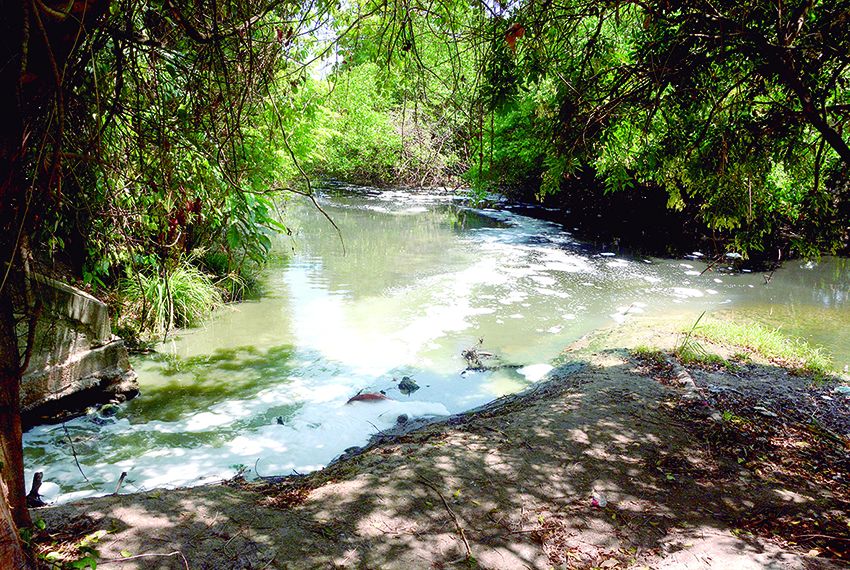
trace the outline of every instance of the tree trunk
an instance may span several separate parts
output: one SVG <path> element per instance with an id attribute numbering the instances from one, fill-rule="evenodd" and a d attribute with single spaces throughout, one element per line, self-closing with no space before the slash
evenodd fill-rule
<path id="1" fill-rule="evenodd" d="M 18 535 L 18 527 L 15 525 L 10 507 L 5 498 L 7 494 L 7 488 L 4 482 L 0 480 L 0 492 L 4 496 L 0 503 L 0 559 L 5 564 L 4 567 L 13 570 L 26 569 L 31 567 L 28 560 L 24 554 L 23 548 Z"/>
<path id="2" fill-rule="evenodd" d="M 6 564 L 3 568 L 17 569 L 31 567 L 24 554 L 18 533 L 19 528 L 31 525 L 31 520 L 26 504 L 23 465 L 22 434 L 20 415 L 20 382 L 21 378 L 16 330 L 11 304 L 7 290 L 0 293 L 0 463 L 0 546 L 0 561 Z"/>

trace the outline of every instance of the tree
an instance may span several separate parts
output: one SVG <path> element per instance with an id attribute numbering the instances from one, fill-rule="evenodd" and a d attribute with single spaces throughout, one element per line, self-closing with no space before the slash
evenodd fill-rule
<path id="1" fill-rule="evenodd" d="M 841 182 L 850 166 L 850 148 L 841 133 L 850 115 L 846 85 L 850 78 L 850 26 L 850 2 L 791 1 L 679 2 L 635 3 L 633 20 L 641 22 L 641 31 L 635 34 L 634 63 L 624 66 L 614 77 L 623 83 L 624 105 L 616 105 L 609 124 L 618 135 L 627 127 L 633 135 L 620 138 L 630 144 L 647 141 L 637 153 L 636 178 L 666 187 L 676 203 L 688 199 L 698 201 L 709 227 L 736 231 L 736 243 L 744 249 L 759 249 L 780 230 L 789 234 L 781 239 L 802 251 L 832 250 L 838 242 L 837 200 L 847 200 Z"/>
<path id="2" fill-rule="evenodd" d="M 269 211 L 265 176 L 272 168 L 258 118 L 268 107 L 269 86 L 283 71 L 283 55 L 291 56 L 293 33 L 310 19 L 296 2 L 273 1 L 265 5 L 239 0 L 141 2 L 136 0 L 77 0 L 70 3 L 35 0 L 3 0 L 0 47 L 0 98 L 5 114 L 0 131 L 0 244 L 4 262 L 0 292 L 0 559 L 14 567 L 27 566 L 16 529 L 30 525 L 24 490 L 19 399 L 20 384 L 32 347 L 39 302 L 30 293 L 31 264 L 60 255 L 97 278 L 105 276 L 116 254 L 125 266 L 147 260 L 164 271 L 191 247 L 192 230 L 211 232 L 224 243 L 229 255 L 259 255 L 269 244 L 265 233 L 276 224 Z"/>
<path id="3" fill-rule="evenodd" d="M 3 255 L 4 273 L 0 291 L 0 493 L 0 557 L 14 568 L 27 566 L 16 529 L 31 524 L 25 502 L 20 414 L 20 381 L 32 342 L 21 351 L 18 337 L 17 314 L 34 314 L 35 306 L 21 307 L 20 289 L 25 265 L 21 247 L 37 223 L 36 212 L 57 188 L 60 171 L 60 147 L 57 140 L 63 137 L 65 106 L 61 96 L 68 58 L 78 37 L 108 8 L 105 2 L 76 2 L 58 10 L 44 3 L 4 1 L 2 7 L 3 19 L 0 29 L 3 65 L 0 69 L 0 100 L 6 115 L 0 130 L 0 251 Z M 43 149 L 44 154 L 33 154 L 35 148 Z"/>
<path id="4" fill-rule="evenodd" d="M 500 95 L 490 103 L 496 114 L 495 146 L 540 139 L 546 144 L 535 146 L 527 143 L 526 170 L 537 170 L 542 193 L 558 191 L 565 180 L 591 168 L 609 191 L 652 186 L 667 190 L 672 207 L 690 206 L 712 230 L 727 231 L 739 248 L 757 251 L 773 241 L 793 245 L 799 252 L 830 251 L 840 244 L 842 221 L 838 209 L 850 199 L 846 189 L 847 166 L 850 165 L 846 125 L 850 117 L 847 84 L 850 82 L 850 2 L 754 0 L 748 2 L 679 2 L 674 0 L 519 2 L 494 19 L 500 19 L 502 50 L 490 50 L 490 88 Z M 519 167 L 494 165 L 494 174 L 525 170 Z M 526 156 L 524 152 L 507 155 L 508 160 Z M 521 39 L 509 30 L 523 29 Z"/>

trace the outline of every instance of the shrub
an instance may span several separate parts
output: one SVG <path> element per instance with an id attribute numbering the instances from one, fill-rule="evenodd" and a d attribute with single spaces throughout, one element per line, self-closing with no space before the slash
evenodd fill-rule
<path id="1" fill-rule="evenodd" d="M 172 329 L 176 327 L 196 325 L 223 302 L 222 295 L 209 276 L 187 262 L 183 262 L 172 270 L 154 274 L 135 274 L 122 280 L 120 290 L 128 309 L 128 316 L 137 322 L 140 330 L 156 336 L 164 336 Z"/>

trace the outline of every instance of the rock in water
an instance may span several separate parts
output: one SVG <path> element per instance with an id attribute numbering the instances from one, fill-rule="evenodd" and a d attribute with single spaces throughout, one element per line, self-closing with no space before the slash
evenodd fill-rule
<path id="1" fill-rule="evenodd" d="M 105 404 L 100 407 L 99 412 L 102 417 L 111 417 L 116 415 L 120 409 L 118 405 L 110 402 L 110 403 Z"/>
<path id="2" fill-rule="evenodd" d="M 399 389 L 403 394 L 408 395 L 414 392 L 420 388 L 415 381 L 408 376 L 404 376 L 398 386 Z"/>

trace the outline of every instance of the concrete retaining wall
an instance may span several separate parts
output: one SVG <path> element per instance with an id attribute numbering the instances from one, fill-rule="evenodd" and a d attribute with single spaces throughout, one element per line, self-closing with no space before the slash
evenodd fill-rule
<path id="1" fill-rule="evenodd" d="M 84 292 L 54 280 L 39 276 L 35 281 L 34 292 L 43 303 L 43 312 L 37 328 L 35 346 L 28 370 L 24 375 L 21 392 L 22 416 L 25 425 L 63 420 L 83 413 L 88 406 L 109 401 L 123 401 L 136 395 L 138 391 L 136 376 L 129 363 L 127 350 L 122 340 L 112 335 L 108 311 L 105 304 Z"/>

